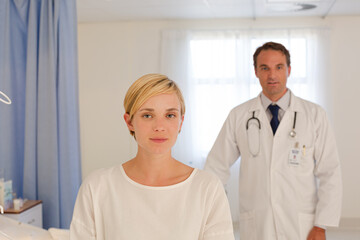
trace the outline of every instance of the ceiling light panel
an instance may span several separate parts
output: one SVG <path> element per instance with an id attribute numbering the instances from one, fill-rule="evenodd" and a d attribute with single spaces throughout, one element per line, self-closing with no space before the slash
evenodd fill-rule
<path id="1" fill-rule="evenodd" d="M 269 3 L 307 3 L 311 2 L 316 3 L 323 1 L 323 2 L 327 0 L 265 0 Z"/>

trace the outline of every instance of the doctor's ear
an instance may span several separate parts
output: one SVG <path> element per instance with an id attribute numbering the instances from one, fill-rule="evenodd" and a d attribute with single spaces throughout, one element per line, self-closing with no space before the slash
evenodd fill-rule
<path id="1" fill-rule="evenodd" d="M 130 131 L 134 131 L 134 128 L 131 121 L 130 115 L 127 113 L 124 114 L 124 119 L 126 123 L 128 128 Z"/>
<path id="2" fill-rule="evenodd" d="M 290 76 L 291 70 L 291 66 L 288 66 L 288 78 Z"/>
<path id="3" fill-rule="evenodd" d="M 258 68 L 254 67 L 254 72 L 256 77 L 258 78 L 257 73 L 257 69 Z"/>

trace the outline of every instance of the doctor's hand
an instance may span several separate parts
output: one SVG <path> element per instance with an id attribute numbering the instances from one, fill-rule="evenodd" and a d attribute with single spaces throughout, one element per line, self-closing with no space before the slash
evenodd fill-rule
<path id="1" fill-rule="evenodd" d="M 307 240 L 326 240 L 325 229 L 314 226 L 310 232 L 307 238 Z"/>

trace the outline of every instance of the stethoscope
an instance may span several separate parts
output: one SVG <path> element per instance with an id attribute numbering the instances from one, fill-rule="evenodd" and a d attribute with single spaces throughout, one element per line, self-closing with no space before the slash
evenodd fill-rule
<path id="1" fill-rule="evenodd" d="M 289 134 L 290 136 L 290 137 L 294 138 L 296 135 L 295 127 L 296 127 L 297 112 L 295 110 L 294 114 L 293 127 Z M 252 117 L 250 117 L 247 121 L 246 126 L 246 130 L 248 130 L 249 122 L 252 120 L 256 120 L 258 122 L 259 130 L 261 130 L 261 125 L 260 120 L 256 117 L 255 116 L 255 111 L 253 111 L 253 113 Z"/>

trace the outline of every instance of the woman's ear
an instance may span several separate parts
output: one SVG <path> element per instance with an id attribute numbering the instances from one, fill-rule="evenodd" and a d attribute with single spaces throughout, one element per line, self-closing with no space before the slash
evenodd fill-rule
<path id="1" fill-rule="evenodd" d="M 128 128 L 130 131 L 134 131 L 134 128 L 131 122 L 131 119 L 129 114 L 127 113 L 124 114 L 124 119 L 126 123 Z"/>

